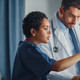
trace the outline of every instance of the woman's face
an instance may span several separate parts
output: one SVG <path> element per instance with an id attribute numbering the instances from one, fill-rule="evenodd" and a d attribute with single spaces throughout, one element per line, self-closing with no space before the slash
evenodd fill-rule
<path id="1" fill-rule="evenodd" d="M 42 24 L 37 32 L 36 30 L 35 33 L 35 39 L 38 44 L 41 43 L 48 43 L 50 36 L 51 32 L 49 28 L 50 27 L 50 23 L 49 23 L 48 19 L 44 18 L 42 22 Z"/>

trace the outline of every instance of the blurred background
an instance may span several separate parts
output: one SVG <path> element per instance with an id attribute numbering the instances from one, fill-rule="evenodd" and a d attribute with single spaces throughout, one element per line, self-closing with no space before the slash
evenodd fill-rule
<path id="1" fill-rule="evenodd" d="M 24 40 L 24 37 L 22 33 L 22 21 L 23 19 L 29 12 L 34 11 L 41 11 L 45 13 L 48 17 L 49 19 L 53 17 L 54 13 L 59 9 L 61 2 L 61 0 L 0 0 L 0 80 L 11 80 L 12 71 L 13 67 L 13 64 L 15 56 L 16 53 L 15 53 L 18 46 L 19 41 Z"/>
<path id="2" fill-rule="evenodd" d="M 30 0 L 26 0 L 25 5 L 25 14 L 27 14 L 32 11 L 36 11 L 36 10 L 44 12 L 49 18 L 49 19 L 53 17 L 54 13 L 59 9 L 61 2 L 61 0 L 33 0 L 35 1 Z"/>

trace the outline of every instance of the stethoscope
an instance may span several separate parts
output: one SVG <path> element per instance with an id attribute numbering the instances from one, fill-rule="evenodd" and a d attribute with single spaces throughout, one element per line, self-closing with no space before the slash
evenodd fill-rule
<path id="1" fill-rule="evenodd" d="M 53 50 L 54 52 L 58 52 L 58 47 L 54 47 Z"/>

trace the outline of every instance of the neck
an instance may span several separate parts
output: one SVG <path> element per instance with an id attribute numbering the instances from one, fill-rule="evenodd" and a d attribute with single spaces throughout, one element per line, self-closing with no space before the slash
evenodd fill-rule
<path id="1" fill-rule="evenodd" d="M 32 37 L 31 38 L 27 38 L 24 40 L 32 43 L 33 43 L 37 45 L 40 44 L 34 39 L 36 38 Z"/>

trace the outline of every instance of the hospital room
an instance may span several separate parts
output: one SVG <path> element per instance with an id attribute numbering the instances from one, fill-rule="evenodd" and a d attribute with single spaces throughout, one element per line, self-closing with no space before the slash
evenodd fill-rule
<path id="1" fill-rule="evenodd" d="M 80 3 L 80 1 L 78 0 L 70 0 L 71 2 L 69 2 L 69 0 L 0 0 L 0 80 L 80 80 L 80 67 L 77 67 L 80 66 L 80 35 L 79 32 L 80 32 L 80 20 L 79 19 L 80 18 L 80 6 L 78 5 Z M 33 14 L 37 17 L 39 18 L 36 14 L 40 14 L 42 16 L 40 19 L 40 24 L 44 23 L 44 21 L 48 21 L 45 24 L 50 26 L 47 26 L 47 28 L 44 28 L 44 30 L 47 32 L 47 35 L 51 34 L 50 35 L 47 40 L 48 41 L 47 44 L 44 44 L 44 42 L 40 44 L 37 46 L 41 50 L 41 53 L 45 53 L 47 57 L 49 56 L 49 59 L 47 58 L 49 61 L 48 62 L 44 62 L 44 60 L 43 60 L 43 64 L 41 65 L 38 63 L 39 62 L 39 58 L 35 59 L 34 61 L 33 58 L 30 59 L 30 62 L 28 61 L 28 63 L 27 63 L 27 59 L 25 59 L 25 56 L 23 57 L 23 59 L 21 58 L 21 55 L 17 55 L 17 53 L 19 53 L 19 51 L 18 51 L 21 46 L 20 46 L 21 42 L 25 42 L 26 41 L 28 42 L 29 41 L 32 44 L 32 41 L 35 44 L 35 40 L 38 42 L 37 40 L 34 38 L 35 37 L 35 35 L 33 35 L 34 37 L 32 38 L 33 40 L 28 40 L 28 38 L 26 37 L 27 32 L 25 32 L 25 30 L 26 28 L 24 28 L 27 23 L 24 22 L 27 20 L 28 15 Z M 73 40 L 76 40 L 72 38 L 72 36 L 71 33 L 69 32 L 70 29 L 72 29 L 76 36 L 77 39 L 76 41 L 73 41 Z M 58 65 L 58 67 L 56 67 L 56 69 L 54 69 L 52 68 L 53 66 L 52 61 L 57 66 Z M 58 60 L 64 60 L 63 62 L 60 62 L 60 65 L 58 65 L 59 64 L 59 62 L 57 63 Z M 39 67 L 36 67 L 34 65 L 35 62 Z M 36 26 L 38 23 L 36 24 L 34 19 L 34 24 L 30 23 L 33 25 L 35 24 Z M 43 40 L 44 41 L 45 39 L 44 40 L 40 38 L 38 35 L 37 38 L 39 37 L 40 38 L 40 40 L 38 39 L 40 41 L 40 40 Z M 25 53 L 25 50 L 24 50 L 20 52 Z M 26 64 L 28 65 L 29 64 L 29 69 L 28 69 L 28 66 L 26 67 Z M 30 18 L 31 22 L 34 18 Z M 35 30 L 34 29 L 32 29 L 29 31 L 34 30 L 33 33 L 34 33 Z M 44 67 L 43 64 L 48 66 Z M 43 58 L 45 59 L 44 57 L 41 57 L 41 60 Z M 18 60 L 19 57 L 21 60 L 20 61 Z M 31 66 L 34 66 L 33 68 L 31 68 Z M 43 20 L 41 20 L 42 17 L 43 17 Z M 32 72 L 32 74 L 31 75 L 29 75 Z M 47 75 L 47 77 L 43 75 Z M 44 17 L 46 20 L 44 20 Z M 51 33 L 48 32 L 51 31 Z M 42 54 L 42 56 L 45 56 Z M 17 59 L 16 59 L 16 56 L 17 56 Z M 31 72 L 28 72 L 30 70 Z M 43 70 L 43 72 L 40 71 Z M 35 77 L 35 74 L 37 77 Z M 38 33 L 37 30 L 36 31 Z M 42 36 L 43 38 L 44 36 Z M 75 46 L 77 47 L 75 48 Z M 75 56 L 73 56 L 74 54 Z M 27 57 L 29 59 L 29 57 Z M 32 63 L 31 61 L 33 61 Z M 65 64 L 63 65 L 63 63 Z M 59 66 L 60 68 L 58 68 Z M 30 70 L 30 68 L 32 69 Z M 39 69 L 39 71 L 37 69 Z M 23 70 L 25 71 L 23 72 Z M 26 75 L 28 73 L 28 75 Z M 78 46 L 77 45 L 78 44 Z M 42 62 L 40 61 L 42 63 Z M 23 67 L 23 69 L 22 68 Z"/>

